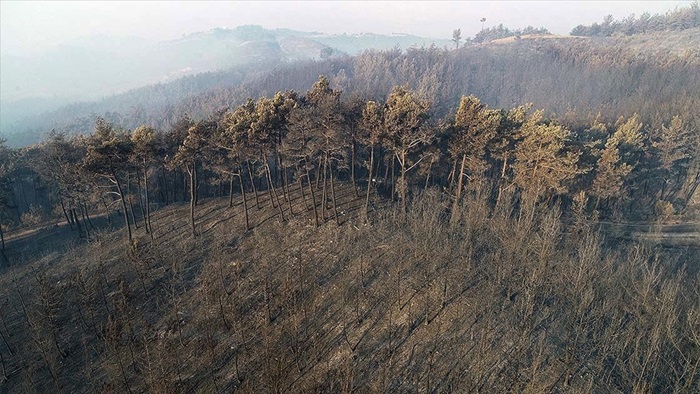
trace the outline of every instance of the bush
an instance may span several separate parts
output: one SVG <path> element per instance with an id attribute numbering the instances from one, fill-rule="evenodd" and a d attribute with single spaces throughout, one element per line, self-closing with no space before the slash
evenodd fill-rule
<path id="1" fill-rule="evenodd" d="M 33 226 L 38 224 L 45 220 L 46 216 L 46 212 L 40 207 L 32 204 L 28 212 L 23 213 L 20 218 L 21 223 L 28 226 Z"/>
<path id="2" fill-rule="evenodd" d="M 672 203 L 664 200 L 659 200 L 655 206 L 655 210 L 657 215 L 657 219 L 661 221 L 667 221 L 675 214 L 675 210 Z"/>

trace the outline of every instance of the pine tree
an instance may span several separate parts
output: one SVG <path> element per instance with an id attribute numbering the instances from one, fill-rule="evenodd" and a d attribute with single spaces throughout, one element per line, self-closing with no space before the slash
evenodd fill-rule
<path id="1" fill-rule="evenodd" d="M 596 196 L 599 202 L 601 200 L 618 199 L 624 197 L 625 183 L 625 179 L 632 170 L 632 166 L 623 162 L 619 152 L 619 142 L 615 136 L 611 136 L 606 143 L 597 162 L 596 171 L 591 190 L 592 194 Z"/>
<path id="2" fill-rule="evenodd" d="M 190 195 L 190 223 L 193 237 L 197 235 L 195 220 L 195 207 L 198 201 L 197 189 L 198 187 L 198 169 L 202 162 L 206 157 L 210 142 L 216 134 L 218 124 L 213 121 L 198 121 L 188 130 L 188 134 L 183 142 L 171 163 L 172 166 L 183 166 L 189 175 Z"/>
<path id="3" fill-rule="evenodd" d="M 418 165 L 424 157 L 414 160 L 411 156 L 418 148 L 431 142 L 434 136 L 434 131 L 428 125 L 430 104 L 419 98 L 405 86 L 396 86 L 387 99 L 384 111 L 384 127 L 386 131 L 385 145 L 393 154 L 400 166 L 400 180 L 397 188 L 404 212 L 406 210 L 408 187 L 407 173 Z"/>
<path id="4" fill-rule="evenodd" d="M 582 172 L 577 166 L 580 153 L 569 150 L 566 145 L 571 132 L 564 127 L 553 122 L 543 122 L 542 111 L 537 111 L 527 119 L 519 131 L 523 139 L 515 148 L 514 183 L 522 190 L 527 201 L 533 203 L 542 197 L 549 197 L 567 192 L 569 182 Z"/>
<path id="5" fill-rule="evenodd" d="M 95 125 L 95 132 L 86 139 L 87 151 L 84 163 L 86 169 L 109 182 L 108 187 L 117 188 L 109 193 L 116 194 L 121 204 L 128 242 L 132 244 L 132 231 L 128 216 L 126 200 L 126 192 L 123 186 L 124 182 L 123 178 L 130 168 L 130 158 L 134 148 L 133 143 L 125 132 L 115 130 L 113 125 L 102 118 L 98 118 Z"/>
<path id="6" fill-rule="evenodd" d="M 370 153 L 370 159 L 367 166 L 368 170 L 367 186 L 364 210 L 365 219 L 367 218 L 371 188 L 374 183 L 373 172 L 375 161 L 375 149 L 382 141 L 385 136 L 383 107 L 375 101 L 368 101 L 364 106 L 360 123 L 360 141 L 369 147 Z"/>
<path id="7" fill-rule="evenodd" d="M 500 162 L 500 175 L 498 179 L 498 193 L 496 199 L 496 207 L 500 203 L 502 194 L 505 188 L 508 179 L 509 171 L 508 171 L 514 160 L 514 153 L 515 147 L 520 139 L 520 129 L 527 118 L 527 115 L 533 104 L 528 104 L 507 110 L 501 110 L 500 121 L 496 135 L 491 141 L 487 148 L 490 156 L 495 160 Z"/>
<path id="8" fill-rule="evenodd" d="M 461 160 L 460 168 L 457 177 L 457 188 L 452 212 L 451 223 L 455 223 L 457 219 L 457 208 L 461 197 L 464 175 L 476 181 L 481 179 L 488 167 L 486 159 L 486 147 L 495 136 L 500 122 L 500 112 L 489 110 L 486 105 L 482 104 L 479 99 L 473 96 L 462 96 L 452 127 L 449 150 L 454 160 Z"/>
<path id="9" fill-rule="evenodd" d="M 453 32 L 452 36 L 452 40 L 455 44 L 455 49 L 459 49 L 459 45 L 461 41 L 461 29 L 455 29 Z"/>
<path id="10" fill-rule="evenodd" d="M 151 164 L 155 159 L 156 151 L 156 131 L 151 127 L 143 125 L 135 129 L 131 135 L 131 140 L 134 146 L 132 161 L 141 166 L 141 170 L 143 175 L 143 187 L 145 202 L 145 215 L 144 219 L 147 232 L 150 234 L 151 239 L 153 239 L 153 233 L 151 225 L 150 208 L 150 201 L 148 181 L 149 177 L 149 171 Z"/>
<path id="11" fill-rule="evenodd" d="M 654 149 L 654 153 L 660 164 L 660 176 L 662 179 L 662 187 L 659 199 L 664 200 L 674 196 L 677 191 L 686 172 L 691 157 L 690 153 L 692 148 L 690 144 L 691 138 L 689 130 L 684 127 L 682 120 L 679 116 L 675 116 L 667 126 L 663 124 L 660 131 L 652 143 Z"/>

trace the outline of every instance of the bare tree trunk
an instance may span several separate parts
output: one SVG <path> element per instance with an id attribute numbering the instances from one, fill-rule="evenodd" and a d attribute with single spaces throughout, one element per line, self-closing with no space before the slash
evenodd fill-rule
<path id="1" fill-rule="evenodd" d="M 292 200 L 290 191 L 289 190 L 289 185 L 287 181 L 287 176 L 286 167 L 282 166 L 281 171 L 282 180 L 283 194 L 285 199 L 287 200 L 290 211 L 290 217 L 293 216 L 293 209 L 291 200 Z"/>
<path id="2" fill-rule="evenodd" d="M 143 171 L 144 177 L 144 183 L 145 201 L 146 223 L 146 227 L 147 231 L 150 235 L 151 239 L 153 239 L 153 232 L 151 224 L 150 205 L 149 191 L 148 182 L 148 167 L 144 158 L 144 167 Z"/>
<path id="3" fill-rule="evenodd" d="M 503 165 L 501 171 L 501 175 L 499 181 L 497 199 L 496 197 L 495 208 L 499 206 L 503 190 L 503 184 L 505 180 L 505 177 L 507 169 L 508 154 L 506 151 L 503 161 Z"/>
<path id="4" fill-rule="evenodd" d="M 65 206 L 63 199 L 64 198 L 60 198 L 60 202 L 62 210 L 71 230 L 73 230 L 73 225 L 72 221 L 67 212 Z"/>
<path id="5" fill-rule="evenodd" d="M 395 186 L 395 155 L 392 154 L 391 171 L 391 201 L 395 201 L 395 191 L 396 193 Z"/>
<path id="6" fill-rule="evenodd" d="M 251 183 L 252 188 L 255 196 L 256 208 L 261 209 L 260 203 L 259 200 L 258 191 L 255 185 L 255 180 L 253 176 L 253 173 L 251 168 L 250 161 L 246 160 L 248 172 Z"/>
<path id="7" fill-rule="evenodd" d="M 388 162 L 388 159 L 386 165 L 385 169 L 385 173 L 383 179 L 383 184 L 385 185 L 385 189 L 388 185 L 389 179 L 389 171 L 391 167 Z"/>
<path id="8" fill-rule="evenodd" d="M 128 219 L 128 213 L 125 198 L 124 192 L 122 188 L 121 183 L 118 178 L 116 172 L 112 169 L 111 171 L 116 183 L 121 202 L 122 207 L 123 211 L 123 217 L 127 231 L 128 241 L 130 245 L 132 242 L 132 233 L 131 226 Z"/>
<path id="9" fill-rule="evenodd" d="M 0 239 L 2 239 L 2 248 L 0 248 L 0 257 L 2 257 L 2 262 L 9 266 L 10 262 L 10 261 L 5 253 L 5 236 L 3 232 L 2 231 L 2 224 L 0 224 Z M 8 351 L 9 349 L 11 354 L 13 350 L 9 348 L 9 345 L 8 347 Z M 3 324 L 5 324 L 5 321 L 3 316 Z"/>
<path id="10" fill-rule="evenodd" d="M 172 172 L 173 182 L 173 191 L 172 193 L 173 197 L 172 201 L 175 202 L 173 203 L 178 202 L 178 195 L 179 191 L 177 190 L 178 186 L 178 179 L 180 175 L 180 171 L 174 171 Z"/>
<path id="11" fill-rule="evenodd" d="M 274 187 L 272 177 L 271 177 L 269 168 L 266 155 L 261 151 L 261 157 L 262 159 L 265 172 L 266 179 L 268 184 L 268 194 L 273 208 L 277 206 L 276 205 L 275 199 L 273 195 L 273 191 Z"/>
<path id="12" fill-rule="evenodd" d="M 142 219 L 144 224 L 144 227 L 147 233 L 150 233 L 146 211 L 145 202 L 141 192 L 144 190 L 141 184 L 141 179 L 139 171 L 137 170 L 136 176 L 139 201 L 140 210 L 142 215 Z M 144 167 L 144 169 L 144 175 L 146 172 Z"/>
<path id="13" fill-rule="evenodd" d="M 319 181 L 320 183 L 321 176 L 319 176 L 319 171 L 321 170 L 323 162 L 323 157 L 319 157 L 319 162 L 317 167 L 316 184 L 316 189 L 319 190 L 320 190 L 320 186 Z"/>
<path id="14" fill-rule="evenodd" d="M 239 178 L 242 196 L 243 202 L 244 213 L 245 223 L 245 228 L 246 232 L 250 228 L 249 223 L 248 209 L 246 193 L 243 181 L 242 175 L 242 167 L 240 167 L 241 172 L 237 174 Z"/>
<path id="15" fill-rule="evenodd" d="M 696 174 L 695 178 L 686 195 L 686 205 L 689 204 L 693 197 L 696 192 L 700 186 L 700 169 Z"/>
<path id="16" fill-rule="evenodd" d="M 87 222 L 91 228 L 93 228 L 95 227 L 91 221 L 89 214 L 87 203 L 84 200 L 83 202 L 83 206 L 85 214 L 85 218 L 87 219 Z"/>
<path id="17" fill-rule="evenodd" d="M 195 173 L 196 169 L 196 163 L 193 163 L 187 170 L 190 176 L 190 221 L 192 233 L 193 237 L 197 235 L 196 230 L 195 221 L 196 191 L 196 185 L 195 187 L 196 177 Z"/>
<path id="18" fill-rule="evenodd" d="M 428 172 L 426 178 L 424 189 L 424 191 L 427 191 L 429 184 L 431 174 L 432 170 L 433 162 L 434 164 L 434 160 L 431 156 L 431 160 L 429 165 Z"/>
<path id="19" fill-rule="evenodd" d="M 356 183 L 355 174 L 355 143 L 354 138 L 351 143 L 351 180 L 353 187 L 354 192 L 356 197 L 359 198 L 359 194 Z"/>
<path id="20" fill-rule="evenodd" d="M 448 176 L 449 189 L 450 191 L 453 190 L 455 177 L 456 171 L 457 162 L 455 160 L 453 163 L 452 169 L 449 175 Z"/>
<path id="21" fill-rule="evenodd" d="M 5 360 L 2 354 L 2 352 L 0 352 L 0 362 L 2 366 L 3 378 L 0 382 L 4 382 L 8 380 L 8 373 L 7 375 Z"/>
<path id="22" fill-rule="evenodd" d="M 184 171 L 180 171 L 181 178 L 182 182 L 182 192 L 181 190 L 182 196 L 182 200 L 183 202 L 187 200 L 187 189 L 185 172 Z"/>
<path id="23" fill-rule="evenodd" d="M 108 224 L 112 229 L 113 225 L 113 224 L 110 210 L 103 196 L 100 196 L 100 200 L 102 203 L 106 213 L 107 221 L 108 219 Z"/>
<path id="24" fill-rule="evenodd" d="M 403 213 L 406 213 L 407 207 L 407 203 L 408 185 L 406 179 L 406 152 L 402 150 L 401 157 L 401 163 L 400 161 L 401 169 L 401 183 L 400 187 L 401 187 L 400 193 L 402 203 L 402 207 Z"/>
<path id="25" fill-rule="evenodd" d="M 127 177 L 126 194 L 128 198 L 129 205 L 131 218 L 134 225 L 135 229 L 138 229 L 138 225 L 135 216 L 135 211 L 133 205 L 133 200 L 131 192 L 131 180 L 130 175 L 131 175 L 128 171 L 127 173 Z"/>
<path id="26" fill-rule="evenodd" d="M 229 208 L 233 207 L 233 203 L 234 185 L 234 181 L 236 174 L 232 172 L 230 176 L 229 185 Z"/>
<path id="27" fill-rule="evenodd" d="M 308 182 L 308 187 L 311 195 L 315 222 L 316 227 L 319 227 L 319 220 L 318 215 L 317 206 L 315 198 L 314 189 L 310 176 L 308 168 L 306 170 L 306 175 Z"/>
<path id="28" fill-rule="evenodd" d="M 18 187 L 21 193 L 23 201 L 27 211 L 29 210 L 30 206 L 26 193 L 23 180 L 19 179 L 17 183 L 18 183 Z"/>
<path id="29" fill-rule="evenodd" d="M 0 222 L 0 240 L 1 246 L 0 250 L 4 252 L 5 250 L 5 243 L 4 234 L 2 229 L 2 225 Z"/>
<path id="30" fill-rule="evenodd" d="M 665 193 L 667 186 L 668 181 L 667 180 L 664 176 L 662 179 L 662 187 L 660 193 L 659 200 L 664 200 Z"/>
<path id="31" fill-rule="evenodd" d="M 169 203 L 169 195 L 168 184 L 167 180 L 165 166 L 161 167 L 162 172 L 163 186 L 163 190 L 161 194 L 163 203 L 166 205 L 170 204 Z"/>
<path id="32" fill-rule="evenodd" d="M 375 178 L 380 176 L 381 172 L 381 168 L 383 160 L 383 155 L 381 146 L 377 147 L 375 147 L 377 150 L 375 156 L 375 167 L 373 173 Z M 375 189 L 379 190 L 378 189 L 378 183 L 375 184 Z M 386 178 L 383 180 L 386 181 Z"/>
<path id="33" fill-rule="evenodd" d="M 335 194 L 334 181 L 334 179 L 332 165 L 331 163 L 330 174 L 330 180 L 331 194 L 333 202 L 333 208 L 334 216 L 336 224 L 340 225 L 339 220 L 337 209 L 337 202 Z"/>
<path id="34" fill-rule="evenodd" d="M 463 177 L 464 169 L 466 162 L 466 154 L 463 154 L 462 160 L 459 173 L 457 176 L 458 180 L 458 184 L 455 199 L 454 199 L 450 222 L 452 225 L 456 224 L 459 217 L 458 215 L 459 209 L 459 205 L 463 183 Z"/>
<path id="35" fill-rule="evenodd" d="M 83 224 L 85 228 L 85 231 L 86 239 L 90 240 L 90 228 L 86 218 L 84 208 L 83 210 L 83 205 L 79 200 L 78 202 L 78 210 L 80 211 Z"/>
<path id="36" fill-rule="evenodd" d="M 72 217 L 74 222 L 76 225 L 79 236 L 80 237 L 82 238 L 83 234 L 83 230 L 79 220 L 76 212 L 75 207 L 71 206 L 74 204 L 71 204 L 70 213 L 71 217 Z"/>
<path id="37" fill-rule="evenodd" d="M 501 179 L 505 178 L 507 169 L 508 159 L 508 153 L 506 152 L 503 160 L 503 164 L 501 172 Z"/>
<path id="38" fill-rule="evenodd" d="M 285 221 L 285 217 L 284 215 L 283 208 L 279 200 L 279 197 L 273 181 L 270 168 L 267 160 L 267 156 L 261 151 L 261 153 L 264 163 L 264 168 L 266 172 L 266 175 L 268 183 L 268 192 L 273 207 L 277 207 L 281 217 L 282 221 Z"/>
<path id="39" fill-rule="evenodd" d="M 195 205 L 199 205 L 199 201 L 198 199 L 199 195 L 198 191 L 199 183 L 197 167 L 196 160 L 193 165 L 194 178 L 193 179 L 194 195 Z"/>
<path id="40" fill-rule="evenodd" d="M 266 162 L 265 167 L 267 174 L 267 178 L 269 183 L 270 189 L 269 188 L 270 193 L 270 197 L 274 208 L 275 204 L 274 198 L 276 199 L 277 205 L 282 221 L 286 221 L 284 214 L 282 205 L 279 201 L 278 195 L 273 183 L 269 166 Z"/>
<path id="41" fill-rule="evenodd" d="M 324 157 L 325 157 L 323 164 L 323 180 L 322 203 L 322 218 L 325 223 L 326 218 L 327 200 L 328 197 L 327 192 L 327 170 L 328 158 L 328 154 L 326 153 Z"/>
<path id="42" fill-rule="evenodd" d="M 280 137 L 274 146 L 274 150 L 273 154 L 275 162 L 275 177 L 277 180 L 278 185 L 284 189 L 282 175 L 282 162 L 281 155 L 278 148 L 281 143 L 281 139 Z"/>
<path id="43" fill-rule="evenodd" d="M 300 172 L 298 166 L 297 167 L 297 178 L 300 190 L 305 208 L 304 210 L 306 211 L 308 210 L 308 206 L 306 198 L 306 193 L 304 189 L 303 180 L 303 176 Z"/>
<path id="44" fill-rule="evenodd" d="M 374 144 L 370 148 L 370 161 L 367 187 L 365 203 L 364 209 L 365 219 L 367 221 L 368 210 L 371 188 L 373 180 L 372 177 L 373 173 L 372 173 L 374 162 Z"/>
<path id="45" fill-rule="evenodd" d="M 127 194 L 129 205 L 129 212 L 131 217 L 131 221 L 133 224 L 135 229 L 139 229 L 138 224 L 135 217 L 135 210 L 133 206 L 132 195 L 127 192 Z"/>

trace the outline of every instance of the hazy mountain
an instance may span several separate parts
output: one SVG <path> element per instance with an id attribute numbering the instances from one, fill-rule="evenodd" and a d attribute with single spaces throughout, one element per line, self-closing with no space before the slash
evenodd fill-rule
<path id="1" fill-rule="evenodd" d="M 249 25 L 231 29 L 221 28 L 190 34 L 172 41 L 154 42 L 132 37 L 118 38 L 103 36 L 86 37 L 38 54 L 19 56 L 4 53 L 0 58 L 0 93 L 2 130 L 21 119 L 76 101 L 93 100 L 146 85 L 171 81 L 184 76 L 252 64 L 278 64 L 302 60 L 310 60 L 361 52 L 367 49 L 407 48 L 412 46 L 447 45 L 450 40 L 438 40 L 406 35 L 331 35 L 296 31 L 287 29 L 268 30 L 260 26 Z"/>
<path id="2" fill-rule="evenodd" d="M 90 132 L 97 116 L 102 116 L 122 127 L 133 128 L 145 123 L 165 130 L 185 112 L 196 118 L 206 117 L 223 108 L 239 104 L 247 97 L 258 97 L 289 89 L 303 92 L 322 74 L 330 76 L 334 84 L 348 94 L 356 93 L 381 98 L 395 85 L 408 84 L 422 90 L 431 97 L 438 117 L 453 109 L 461 94 L 475 94 L 494 107 L 505 107 L 530 102 L 553 113 L 564 114 L 574 109 L 583 114 L 603 113 L 612 117 L 640 113 L 649 121 L 657 112 L 682 113 L 697 102 L 700 29 L 689 29 L 684 31 L 660 32 L 623 37 L 526 36 L 505 38 L 487 43 L 466 45 L 457 51 L 434 48 L 425 50 L 369 52 L 354 56 L 333 57 L 325 61 L 305 61 L 281 64 L 276 62 L 250 63 L 221 71 L 202 73 L 139 88 L 98 100 L 85 100 L 17 122 L 2 129 L 11 146 L 22 146 L 38 142 L 52 129 L 74 133 Z M 288 58 L 285 53 L 310 53 L 321 45 L 307 36 L 322 36 L 316 32 L 297 37 L 287 31 L 275 31 L 276 42 L 268 38 L 273 32 L 258 28 L 260 37 L 267 37 L 267 41 L 248 41 L 248 46 L 279 43 L 276 48 L 278 56 Z M 208 41 L 215 34 L 248 38 L 256 28 L 210 32 L 187 37 L 183 41 Z M 687 116 L 686 122 L 700 122 L 695 116 Z M 379 36 L 365 35 L 357 41 Z"/>

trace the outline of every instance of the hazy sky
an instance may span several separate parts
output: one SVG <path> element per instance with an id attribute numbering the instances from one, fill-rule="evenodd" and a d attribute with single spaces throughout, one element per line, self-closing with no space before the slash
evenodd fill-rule
<path id="1" fill-rule="evenodd" d="M 310 1 L 306 2 L 246 1 L 216 2 L 192 1 L 165 1 L 157 2 L 135 1 L 120 2 L 94 1 L 67 2 L 57 1 L 41 2 L 0 0 L 0 49 L 5 53 L 20 53 L 44 49 L 79 37 L 95 35 L 120 36 L 134 36 L 158 40 L 174 39 L 188 33 L 207 30 L 216 27 L 233 27 L 246 24 L 258 24 L 268 28 L 285 28 L 332 33 L 407 33 L 421 36 L 451 38 L 452 29 L 461 28 L 463 37 L 472 36 L 481 28 L 480 18 L 487 18 L 486 27 L 502 23 L 511 29 L 529 25 L 546 27 L 553 33 L 566 34 L 576 25 L 600 22 L 605 15 L 612 14 L 617 20 L 633 13 L 639 15 L 644 12 L 663 13 L 679 6 L 687 6 L 691 1 L 492 1 L 429 2 L 415 1 L 373 2 Z"/>

